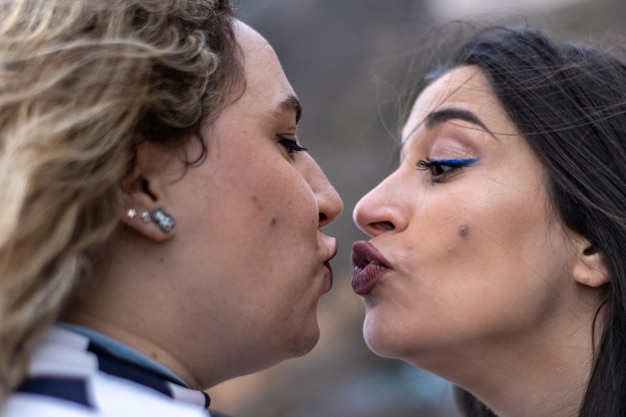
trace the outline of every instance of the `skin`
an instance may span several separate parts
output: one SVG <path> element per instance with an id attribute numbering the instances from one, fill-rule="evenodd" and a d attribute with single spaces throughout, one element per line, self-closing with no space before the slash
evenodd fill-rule
<path id="1" fill-rule="evenodd" d="M 278 136 L 295 140 L 299 105 L 271 46 L 254 30 L 242 23 L 237 23 L 236 35 L 243 52 L 246 77 L 245 90 L 236 92 L 215 123 L 203 129 L 202 134 L 208 144 L 208 158 L 199 166 L 185 169 L 174 151 L 144 143 L 137 152 L 136 165 L 123 181 L 126 192 L 125 210 L 133 207 L 139 212 L 162 207 L 177 220 L 172 233 L 164 233 L 154 224 L 121 215 L 127 227 L 112 245 L 108 265 L 97 272 L 94 289 L 75 304 L 65 319 L 102 332 L 127 344 L 170 368 L 193 387 L 205 389 L 232 377 L 256 371 L 310 351 L 318 340 L 317 306 L 320 296 L 331 288 L 330 271 L 324 263 L 336 254 L 337 241 L 320 231 L 342 212 L 341 199 L 313 159 L 305 152 L 290 153 Z M 191 140 L 187 152 L 198 152 L 196 142 Z"/>
<path id="2" fill-rule="evenodd" d="M 484 74 L 474 66 L 455 68 L 433 83 L 418 97 L 402 133 L 403 147 L 399 168 L 359 201 L 354 211 L 355 224 L 371 237 L 370 241 L 394 267 L 364 299 L 366 310 L 363 333 L 370 348 L 380 355 L 402 359 L 437 374 L 473 392 L 501 416 L 574 416 L 580 403 L 592 363 L 592 321 L 601 297 L 599 287 L 608 280 L 598 255 L 586 250 L 590 243 L 565 229 L 550 207 L 543 167 L 496 99 Z M 476 160 L 444 176 L 416 166 L 419 160 L 436 159 Z M 468 121 L 466 117 L 443 117 L 450 108 L 472 113 L 476 119 Z"/>

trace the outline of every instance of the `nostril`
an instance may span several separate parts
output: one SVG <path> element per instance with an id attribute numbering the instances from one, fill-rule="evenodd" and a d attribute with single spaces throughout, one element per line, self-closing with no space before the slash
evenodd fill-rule
<path id="1" fill-rule="evenodd" d="M 380 231 L 387 231 L 394 230 L 395 228 L 394 224 L 392 222 L 388 221 L 382 221 L 380 222 L 372 223 L 371 226 L 377 230 Z"/>

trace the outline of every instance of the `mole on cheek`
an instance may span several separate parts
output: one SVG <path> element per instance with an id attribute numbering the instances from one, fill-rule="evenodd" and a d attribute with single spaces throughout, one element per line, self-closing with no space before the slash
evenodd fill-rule
<path id="1" fill-rule="evenodd" d="M 275 226 L 277 222 L 276 218 L 271 218 L 270 223 L 269 222 L 270 227 L 274 227 Z"/>
<path id="2" fill-rule="evenodd" d="M 469 226 L 466 224 L 464 224 L 459 227 L 458 232 L 459 235 L 464 238 L 468 236 L 469 232 Z"/>

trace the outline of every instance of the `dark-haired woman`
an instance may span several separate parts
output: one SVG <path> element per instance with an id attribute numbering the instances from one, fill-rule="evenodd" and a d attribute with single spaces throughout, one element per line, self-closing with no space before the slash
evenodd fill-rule
<path id="1" fill-rule="evenodd" d="M 372 238 L 353 244 L 353 287 L 367 305 L 363 333 L 370 348 L 379 355 L 400 358 L 443 377 L 467 391 L 463 398 L 471 416 L 529 417 L 626 416 L 626 148 L 626 66 L 621 59 L 588 47 L 553 42 L 544 33 L 526 28 L 497 28 L 480 32 L 442 66 L 416 100 L 402 132 L 402 149 L 399 168 L 360 200 L 353 214 L 357 225 Z"/>

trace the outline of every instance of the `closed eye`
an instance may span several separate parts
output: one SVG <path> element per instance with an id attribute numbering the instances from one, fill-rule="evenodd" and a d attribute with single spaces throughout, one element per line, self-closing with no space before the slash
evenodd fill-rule
<path id="1" fill-rule="evenodd" d="M 445 159 L 435 160 L 428 158 L 425 160 L 421 160 L 417 162 L 417 169 L 423 171 L 429 171 L 431 175 L 431 181 L 434 183 L 438 183 L 442 182 L 450 175 L 462 168 L 474 163 L 479 160 L 477 158 L 461 159 Z"/>
<path id="2" fill-rule="evenodd" d="M 285 149 L 290 159 L 293 161 L 295 160 L 295 154 L 298 152 L 309 150 L 308 149 L 299 145 L 295 139 L 280 135 L 277 135 L 278 141 Z"/>

